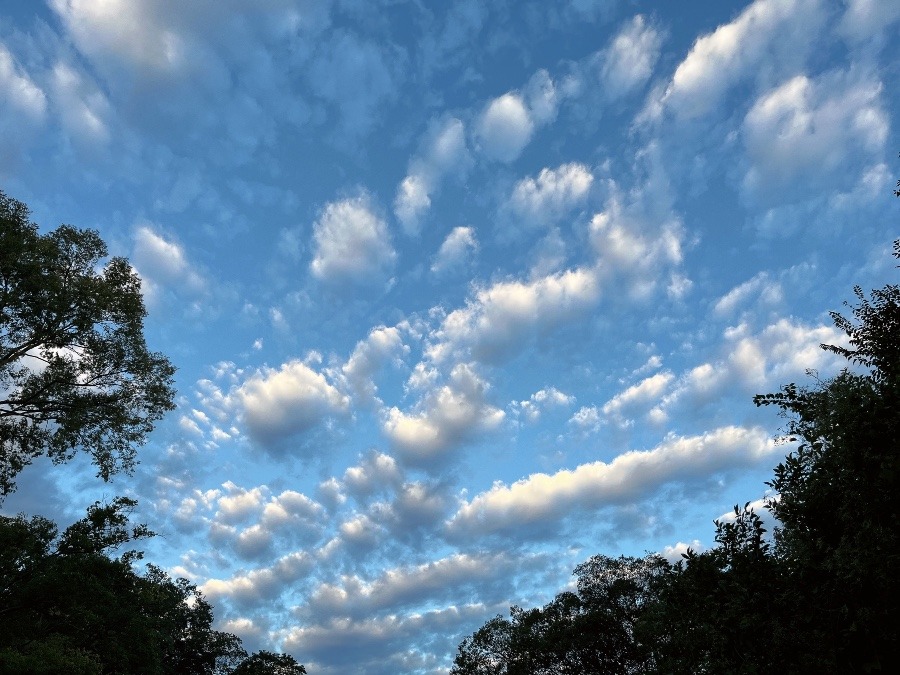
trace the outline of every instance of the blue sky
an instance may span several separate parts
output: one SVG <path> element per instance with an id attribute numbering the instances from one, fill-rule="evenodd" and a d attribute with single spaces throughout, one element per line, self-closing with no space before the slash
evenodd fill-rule
<path id="1" fill-rule="evenodd" d="M 898 41 L 900 5 L 891 0 L 657 3 L 620 0 L 513 2 L 57 0 L 6 0 L 0 9 L 0 186 L 29 205 L 44 230 L 63 222 L 98 229 L 115 255 L 127 255 L 144 282 L 148 342 L 177 364 L 178 408 L 156 430 L 134 475 L 102 485 L 85 462 L 30 467 L 3 508 L 71 520 L 92 500 L 124 493 L 140 500 L 139 517 L 162 535 L 149 544 L 148 558 L 199 585 L 215 606 L 220 628 L 240 634 L 249 647 L 288 650 L 313 673 L 446 673 L 459 639 L 511 605 L 542 604 L 569 583 L 573 566 L 593 554 L 668 554 L 712 544 L 714 518 L 765 494 L 764 482 L 786 449 L 773 441 L 781 420 L 750 400 L 814 369 L 824 378 L 841 365 L 817 345 L 841 340 L 827 315 L 853 292 L 897 279 L 889 253 L 897 228 Z"/>

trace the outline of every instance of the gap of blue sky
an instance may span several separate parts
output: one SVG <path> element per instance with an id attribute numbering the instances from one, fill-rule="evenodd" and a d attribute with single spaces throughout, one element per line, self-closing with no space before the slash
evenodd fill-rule
<path id="1" fill-rule="evenodd" d="M 786 449 L 773 442 L 781 421 L 751 404 L 752 395 L 841 366 L 817 345 L 842 339 L 827 317 L 859 284 L 868 289 L 895 280 L 889 250 L 898 233 L 897 151 L 899 4 L 890 0 L 771 0 L 682 3 L 599 0 L 512 2 L 53 0 L 43 3 L 12 0 L 0 8 L 0 187 L 26 203 L 45 231 L 62 222 L 98 229 L 114 254 L 127 255 L 144 282 L 148 342 L 178 365 L 179 408 L 154 432 L 135 475 L 100 485 L 87 464 L 31 466 L 4 507 L 71 521 L 93 500 L 123 493 L 140 500 L 140 517 L 160 534 L 147 558 L 198 584 L 215 606 L 220 628 L 239 634 L 249 647 L 289 651 L 313 673 L 445 673 L 459 639 L 511 605 L 541 604 L 570 583 L 573 566 L 593 554 L 677 553 L 711 544 L 713 519 L 765 494 L 764 482 Z"/>

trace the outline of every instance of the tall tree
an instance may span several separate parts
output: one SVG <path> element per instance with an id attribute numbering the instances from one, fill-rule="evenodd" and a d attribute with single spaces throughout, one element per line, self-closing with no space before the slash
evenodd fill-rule
<path id="1" fill-rule="evenodd" d="M 129 471 L 135 463 L 135 447 L 141 444 L 163 414 L 174 407 L 173 367 L 163 355 L 148 351 L 143 334 L 144 306 L 138 277 L 125 258 L 114 257 L 104 262 L 108 250 L 97 232 L 64 225 L 47 234 L 40 234 L 25 205 L 0 191 L 0 502 L 15 489 L 15 477 L 38 456 L 48 455 L 56 464 L 71 459 L 79 450 L 89 453 L 104 481 L 118 471 Z"/>
<path id="2" fill-rule="evenodd" d="M 0 517 L 0 673 L 144 673 L 156 675 L 225 675 L 246 656 L 238 637 L 212 629 L 212 608 L 195 587 L 184 579 L 172 580 L 160 569 L 150 564 L 142 576 L 133 567 L 142 556 L 138 551 L 121 549 L 152 534 L 143 526 L 129 526 L 128 517 L 136 502 L 122 497 L 109 504 L 94 504 L 83 518 L 60 533 L 52 522 L 42 517 Z"/>
<path id="3" fill-rule="evenodd" d="M 835 668 L 844 671 L 877 671 L 896 664 L 900 647 L 896 630 L 891 628 L 900 599 L 900 536 L 896 527 L 900 514 L 897 496 L 900 492 L 900 286 L 889 284 L 867 296 L 856 286 L 857 303 L 851 307 L 852 319 L 833 311 L 833 321 L 848 337 L 849 347 L 826 345 L 822 347 L 847 359 L 854 367 L 808 388 L 789 383 L 778 393 L 756 396 L 756 405 L 776 405 L 787 419 L 785 437 L 799 444 L 776 468 L 770 486 L 780 495 L 768 505 L 780 522 L 775 534 L 775 552 L 793 579 L 794 603 L 800 609 L 798 619 L 816 617 L 803 623 L 810 644 L 821 644 L 834 651 Z M 900 259 L 900 240 L 894 241 L 894 256 Z"/>

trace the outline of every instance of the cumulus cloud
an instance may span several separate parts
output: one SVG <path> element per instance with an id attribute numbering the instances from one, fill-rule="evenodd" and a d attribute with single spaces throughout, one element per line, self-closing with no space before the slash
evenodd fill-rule
<path id="1" fill-rule="evenodd" d="M 373 379 L 385 364 L 408 352 L 409 348 L 404 344 L 400 328 L 380 326 L 372 329 L 365 340 L 358 342 L 348 360 L 341 368 L 341 376 L 348 389 L 364 404 L 377 403 L 377 388 Z"/>
<path id="2" fill-rule="evenodd" d="M 310 267 L 313 276 L 324 282 L 339 285 L 347 283 L 358 284 L 383 276 L 392 268 L 397 256 L 391 244 L 387 223 L 374 212 L 368 195 L 333 202 L 327 205 L 314 225 L 313 232 L 315 251 Z"/>
<path id="3" fill-rule="evenodd" d="M 553 387 L 549 387 L 538 391 L 531 395 L 529 399 L 513 403 L 513 408 L 521 413 L 529 423 L 537 422 L 540 418 L 542 411 L 554 407 L 559 407 L 568 406 L 575 402 L 575 397 L 564 393 Z"/>
<path id="4" fill-rule="evenodd" d="M 602 412 L 607 416 L 619 419 L 640 407 L 658 400 L 676 377 L 673 373 L 667 371 L 655 374 L 631 386 L 617 394 L 603 405 Z"/>
<path id="5" fill-rule="evenodd" d="M 251 436 L 260 442 L 268 445 L 308 431 L 331 416 L 345 414 L 349 408 L 349 397 L 341 392 L 321 373 L 317 372 L 304 362 L 292 360 L 285 363 L 278 369 L 263 368 L 240 385 L 230 394 L 230 398 L 238 408 Z"/>
<path id="6" fill-rule="evenodd" d="M 574 511 L 592 511 L 603 507 L 637 502 L 647 497 L 660 487 L 674 482 L 687 483 L 716 473 L 754 464 L 770 455 L 776 447 L 766 431 L 758 428 L 749 429 L 729 425 L 699 436 L 670 437 L 651 450 L 626 452 L 607 464 L 600 461 L 582 465 L 573 470 L 563 470 L 551 475 L 538 473 L 509 485 L 497 483 L 490 489 L 461 504 L 459 510 L 447 523 L 449 534 L 457 536 L 485 535 L 513 530 L 523 535 L 544 530 Z"/>
<path id="7" fill-rule="evenodd" d="M 548 224 L 556 222 L 564 216 L 572 209 L 585 202 L 589 194 L 594 178 L 589 168 L 580 163 L 566 163 L 554 169 L 546 168 L 542 169 L 536 178 L 527 177 L 516 184 L 506 206 L 510 213 L 527 224 Z"/>
<path id="8" fill-rule="evenodd" d="M 656 288 L 666 269 L 670 269 L 680 264 L 683 258 L 682 243 L 684 234 L 680 222 L 671 217 L 656 228 L 650 228 L 645 221 L 647 217 L 640 213 L 641 205 L 624 205 L 619 194 L 614 194 L 608 202 L 605 209 L 593 217 L 589 226 L 590 239 L 598 258 L 597 265 L 598 273 L 606 276 L 612 274 L 626 281 L 628 293 L 633 299 L 649 296 Z M 669 284 L 670 295 L 677 295 L 682 284 Z"/>
<path id="9" fill-rule="evenodd" d="M 714 32 L 698 39 L 676 70 L 671 82 L 665 91 L 661 103 L 680 118 L 690 118 L 704 115 L 714 108 L 729 89 L 743 79 L 754 74 L 765 75 L 758 67 L 765 58 L 774 66 L 787 70 L 804 58 L 813 36 L 824 15 L 819 0 L 756 0 L 733 21 L 718 27 Z"/>
<path id="10" fill-rule="evenodd" d="M 443 242 L 430 268 L 433 274 L 442 275 L 463 267 L 471 255 L 477 252 L 479 247 L 473 227 L 458 226 L 453 229 Z"/>
<path id="11" fill-rule="evenodd" d="M 311 594 L 309 605 L 303 610 L 318 618 L 337 616 L 358 619 L 373 615 L 387 608 L 395 609 L 407 605 L 419 606 L 443 599 L 458 598 L 462 588 L 471 587 L 496 578 L 511 570 L 515 561 L 505 553 L 482 554 L 456 554 L 420 565 L 386 570 L 376 579 L 368 581 L 358 576 L 344 576 L 339 584 L 323 583 Z"/>
<path id="12" fill-rule="evenodd" d="M 373 451 L 362 459 L 360 464 L 347 468 L 343 476 L 342 483 L 348 491 L 358 496 L 366 496 L 389 488 L 398 486 L 402 481 L 402 472 L 395 459 L 384 453 Z"/>
<path id="13" fill-rule="evenodd" d="M 754 202 L 785 202 L 793 195 L 814 192 L 826 185 L 833 186 L 836 181 L 851 185 L 870 163 L 880 161 L 889 130 L 889 119 L 880 102 L 881 85 L 878 81 L 860 79 L 858 73 L 828 73 L 814 80 L 802 75 L 790 79 L 757 99 L 745 117 L 741 131 L 748 165 L 742 181 L 743 195 Z"/>
<path id="14" fill-rule="evenodd" d="M 488 157 L 508 164 L 517 159 L 525 147 L 530 142 L 535 126 L 530 113 L 521 96 L 513 91 L 491 100 L 481 115 L 478 122 L 477 133 L 481 149 Z"/>
<path id="15" fill-rule="evenodd" d="M 620 32 L 601 56 L 601 82 L 607 96 L 611 98 L 619 98 L 644 85 L 650 77 L 659 55 L 662 37 L 656 29 L 648 24 L 647 20 L 641 15 L 636 15 Z"/>
<path id="16" fill-rule="evenodd" d="M 720 402 L 722 397 L 729 393 L 739 392 L 743 397 L 778 387 L 783 383 L 803 376 L 809 370 L 827 372 L 836 370 L 840 361 L 835 355 L 821 349 L 820 344 L 844 345 L 847 337 L 832 326 L 810 326 L 790 319 L 782 318 L 754 333 L 746 323 L 725 330 L 722 356 L 689 369 L 678 378 L 651 413 L 652 417 L 659 422 L 678 415 L 680 411 L 689 409 L 695 416 L 702 407 L 712 402 Z"/>
<path id="17" fill-rule="evenodd" d="M 414 464 L 429 464 L 444 458 L 447 452 L 480 433 L 498 427 L 505 417 L 504 412 L 488 403 L 486 399 L 488 385 L 469 364 L 458 364 L 452 369 L 448 383 L 428 392 L 412 412 L 404 412 L 395 406 L 386 412 L 383 429 L 397 451 L 404 460 Z"/>
<path id="18" fill-rule="evenodd" d="M 407 234 L 418 234 L 422 218 L 431 206 L 431 198 L 439 192 L 441 182 L 447 174 L 459 177 L 465 174 L 472 162 L 465 140 L 465 126 L 461 120 L 452 117 L 439 123 L 433 123 L 423 142 L 424 148 L 423 152 L 411 161 L 409 173 L 401 182 L 398 188 L 394 203 L 394 212 Z"/>
<path id="19" fill-rule="evenodd" d="M 267 602 L 285 590 L 286 586 L 307 575 L 314 566 L 314 557 L 305 551 L 291 553 L 278 559 L 273 565 L 238 574 L 228 579 L 211 578 L 198 586 L 204 595 L 213 601 L 226 598 L 242 606 L 257 606 Z"/>
<path id="20" fill-rule="evenodd" d="M 492 362 L 509 358 L 535 334 L 549 330 L 575 315 L 579 315 L 596 303 L 600 293 L 600 286 L 595 272 L 590 269 L 575 269 L 543 277 L 533 281 L 506 281 L 478 290 L 465 306 L 450 313 L 443 321 L 428 352 L 432 360 L 441 362 L 455 355 L 467 354 L 479 361 Z"/>

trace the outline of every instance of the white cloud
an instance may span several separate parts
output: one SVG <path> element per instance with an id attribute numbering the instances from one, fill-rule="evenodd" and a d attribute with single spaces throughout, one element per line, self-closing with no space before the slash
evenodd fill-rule
<path id="1" fill-rule="evenodd" d="M 390 487 L 399 485 L 402 481 L 402 473 L 395 459 L 387 454 L 374 451 L 362 459 L 359 465 L 347 468 L 343 475 L 342 484 L 353 494 L 367 496 Z"/>
<path id="2" fill-rule="evenodd" d="M 111 115 L 110 105 L 101 91 L 87 81 L 75 70 L 65 63 L 59 62 L 54 66 L 52 76 L 53 95 L 55 107 L 65 126 L 76 141 L 89 143 L 108 141 L 111 135 L 108 119 Z"/>
<path id="3" fill-rule="evenodd" d="M 546 125 L 556 120 L 560 96 L 552 79 L 546 70 L 541 69 L 531 77 L 525 89 L 525 99 L 533 121 L 538 125 Z"/>
<path id="4" fill-rule="evenodd" d="M 589 433 L 596 432 L 599 428 L 601 424 L 601 417 L 600 410 L 595 406 L 583 406 L 573 414 L 568 423 L 578 428 L 581 433 Z"/>
<path id="5" fill-rule="evenodd" d="M 673 373 L 667 371 L 655 374 L 628 388 L 613 397 L 602 407 L 602 411 L 605 415 L 619 417 L 632 411 L 641 405 L 645 405 L 659 399 L 675 378 Z"/>
<path id="6" fill-rule="evenodd" d="M 870 162 L 880 160 L 889 130 L 889 119 L 880 102 L 881 84 L 876 81 L 860 80 L 858 73 L 829 73 L 815 80 L 802 75 L 793 78 L 761 96 L 751 107 L 744 120 L 741 132 L 749 165 L 743 178 L 743 193 L 753 201 L 783 203 L 796 193 L 816 191 L 825 186 L 833 187 L 835 180 L 851 184 Z"/>
<path id="7" fill-rule="evenodd" d="M 313 275 L 322 281 L 339 285 L 346 282 L 361 283 L 384 275 L 392 268 L 396 258 L 396 254 L 391 244 L 386 222 L 373 212 L 368 195 L 334 202 L 327 205 L 314 225 L 313 234 L 315 253 L 310 268 Z"/>
<path id="8" fill-rule="evenodd" d="M 900 19 L 900 5 L 894 0 L 847 0 L 846 5 L 846 10 L 839 23 L 840 32 L 852 40 L 860 42 L 871 39 L 883 31 L 889 30 L 892 24 Z"/>
<path id="9" fill-rule="evenodd" d="M 771 306 L 780 303 L 784 298 L 783 288 L 778 281 L 771 280 L 767 272 L 760 272 L 749 280 L 737 286 L 716 301 L 714 308 L 715 313 L 722 316 L 732 316 L 736 310 L 750 304 L 751 302 Z"/>
<path id="10" fill-rule="evenodd" d="M 683 561 L 683 557 L 689 549 L 696 553 L 704 552 L 705 548 L 699 540 L 695 539 L 688 543 L 679 541 L 673 545 L 666 545 L 659 554 L 673 564 Z"/>
<path id="11" fill-rule="evenodd" d="M 511 162 L 518 158 L 525 146 L 530 142 L 535 126 L 527 107 L 519 94 L 510 92 L 492 100 L 485 109 L 479 120 L 477 131 L 482 150 L 488 157 L 506 163 Z"/>
<path id="12" fill-rule="evenodd" d="M 231 400 L 237 405 L 252 436 L 263 443 L 270 443 L 308 431 L 331 416 L 345 414 L 349 407 L 349 398 L 328 382 L 324 375 L 313 370 L 307 364 L 297 360 L 285 362 L 279 369 L 263 368 L 236 388 L 230 395 Z"/>
<path id="13" fill-rule="evenodd" d="M 15 61 L 11 53 L 4 44 L 0 43 L 0 115 L 4 116 L 4 108 L 12 108 L 17 114 L 23 114 L 33 122 L 39 122 L 44 118 L 47 107 L 47 98 L 44 92 L 21 68 Z"/>
<path id="14" fill-rule="evenodd" d="M 479 433 L 496 428 L 503 420 L 505 415 L 503 411 L 486 402 L 488 384 L 480 378 L 470 365 L 458 364 L 452 369 L 448 384 L 427 392 L 423 399 L 411 413 L 406 413 L 395 407 L 386 412 L 383 429 L 402 458 L 414 464 L 428 464 L 445 457 L 447 452 Z"/>
<path id="15" fill-rule="evenodd" d="M 642 298 L 652 294 L 666 269 L 681 264 L 683 255 L 682 248 L 683 229 L 676 219 L 669 220 L 653 231 L 648 228 L 642 217 L 635 213 L 640 208 L 622 206 L 619 195 L 614 194 L 607 204 L 604 211 L 595 215 L 591 221 L 589 228 L 590 239 L 598 257 L 597 266 L 598 272 L 606 275 L 615 274 L 624 279 L 629 287 L 628 294 L 633 298 Z M 670 289 L 677 292 L 679 287 L 670 285 Z"/>
<path id="16" fill-rule="evenodd" d="M 443 242 L 431 266 L 432 273 L 439 275 L 462 268 L 471 254 L 477 253 L 479 246 L 473 227 L 458 226 L 453 229 Z"/>
<path id="17" fill-rule="evenodd" d="M 686 58 L 679 64 L 661 102 L 680 117 L 690 118 L 704 115 L 716 106 L 728 89 L 744 78 L 754 74 L 763 75 L 759 68 L 764 59 L 771 57 L 770 64 L 785 70 L 804 58 L 809 44 L 824 16 L 818 0 L 756 0 L 732 22 L 718 27 L 714 32 L 697 39 Z"/>
<path id="18" fill-rule="evenodd" d="M 367 338 L 357 344 L 348 360 L 341 368 L 341 375 L 348 388 L 363 403 L 377 403 L 377 388 L 373 379 L 387 362 L 410 350 L 404 345 L 400 330 L 396 327 L 379 326 L 371 330 Z"/>
<path id="19" fill-rule="evenodd" d="M 520 410 L 528 422 L 533 423 L 538 421 L 542 411 L 548 408 L 556 407 L 568 406 L 575 402 L 575 397 L 564 393 L 553 387 L 549 387 L 536 392 L 527 400 L 516 402 L 513 403 L 514 408 Z"/>
<path id="20" fill-rule="evenodd" d="M 215 601 L 221 598 L 228 598 L 242 605 L 258 605 L 269 601 L 285 590 L 287 586 L 309 573 L 314 565 L 314 558 L 306 552 L 294 552 L 279 558 L 273 565 L 238 574 L 228 579 L 211 578 L 199 586 L 202 593 L 211 600 Z"/>
<path id="21" fill-rule="evenodd" d="M 528 177 L 517 183 L 506 206 L 512 213 L 528 223 L 548 224 L 558 221 L 572 209 L 586 201 L 594 179 L 589 168 L 580 163 L 568 163 L 553 169 L 543 168 L 536 178 Z"/>
<path id="22" fill-rule="evenodd" d="M 633 451 L 620 455 L 608 464 L 600 461 L 582 465 L 573 470 L 563 470 L 551 475 L 541 473 L 532 475 L 509 486 L 498 482 L 489 490 L 463 503 L 447 525 L 451 533 L 460 535 L 487 534 L 516 529 L 526 533 L 530 528 L 555 522 L 575 511 L 590 511 L 606 506 L 631 503 L 644 499 L 661 486 L 675 482 L 687 482 L 716 473 L 754 464 L 770 455 L 777 448 L 765 430 L 728 426 L 699 436 L 669 437 L 656 447 L 646 451 Z"/>
<path id="23" fill-rule="evenodd" d="M 589 269 L 574 269 L 540 278 L 531 282 L 513 281 L 501 282 L 480 290 L 467 302 L 466 306 L 450 313 L 444 320 L 428 350 L 431 359 L 440 362 L 453 356 L 467 353 L 479 361 L 505 360 L 523 346 L 527 340 L 537 333 L 546 331 L 594 306 L 599 296 L 600 288 L 595 272 Z"/>
<path id="24" fill-rule="evenodd" d="M 149 223 L 138 227 L 134 235 L 134 246 L 131 259 L 142 280 L 142 290 L 150 306 L 159 302 L 164 289 L 177 294 L 200 294 L 206 291 L 208 285 L 206 279 L 189 261 L 181 245 L 162 236 Z"/>
<path id="25" fill-rule="evenodd" d="M 83 52 L 93 57 L 111 56 L 129 61 L 140 66 L 162 71 L 176 69 L 182 66 L 185 55 L 185 39 L 173 22 L 178 19 L 178 12 L 163 11 L 158 2 L 133 2 L 129 0 L 109 0 L 102 2 L 90 0 L 52 0 L 51 6 L 59 16 L 74 41 Z"/>
<path id="26" fill-rule="evenodd" d="M 464 124 L 461 120 L 452 117 L 439 123 L 433 122 L 423 142 L 424 148 L 423 152 L 411 161 L 408 174 L 399 185 L 394 203 L 394 211 L 408 235 L 417 234 L 421 223 L 421 219 L 431 206 L 431 197 L 439 192 L 441 181 L 448 175 L 464 176 L 473 161 L 466 145 Z"/>
<path id="27" fill-rule="evenodd" d="M 453 598 L 462 588 L 491 580 L 513 568 L 513 562 L 508 555 L 501 553 L 487 554 L 456 554 L 437 560 L 419 565 L 385 570 L 378 578 L 370 582 L 358 576 L 344 576 L 339 584 L 324 583 L 312 592 L 306 611 L 317 618 L 338 616 L 358 619 L 373 615 L 386 608 L 394 609 L 407 605 L 422 605 L 440 598 Z"/>
<path id="28" fill-rule="evenodd" d="M 642 15 L 637 15 L 622 29 L 602 55 L 601 80 L 607 96 L 617 98 L 625 95 L 643 85 L 650 77 L 658 57 L 662 40 L 661 36 L 646 20 Z"/>

